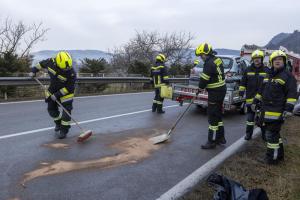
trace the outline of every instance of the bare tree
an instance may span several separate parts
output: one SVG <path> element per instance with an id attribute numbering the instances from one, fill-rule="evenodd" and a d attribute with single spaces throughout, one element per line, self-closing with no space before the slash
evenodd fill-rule
<path id="1" fill-rule="evenodd" d="M 190 54 L 191 42 L 194 38 L 191 33 L 179 32 L 168 33 L 164 34 L 160 34 L 156 31 L 152 32 L 148 32 L 144 31 L 140 32 L 136 31 L 136 36 L 127 43 L 119 48 L 115 48 L 113 52 L 112 65 L 121 69 L 125 72 L 128 70 L 129 66 L 137 61 L 145 63 L 149 65 L 154 62 L 155 56 L 159 53 L 165 54 L 170 65 L 175 64 L 186 64 L 190 59 Z"/>
<path id="2" fill-rule="evenodd" d="M 49 29 L 44 29 L 42 23 L 30 25 L 30 26 L 26 25 L 21 21 L 17 22 L 19 23 L 14 23 L 11 19 L 7 18 L 6 19 L 3 24 L 0 28 L 0 53 L 11 53 L 15 54 L 17 53 L 19 54 L 21 58 L 28 55 L 33 46 L 40 41 L 43 41 L 45 35 Z"/>
<path id="3" fill-rule="evenodd" d="M 26 46 L 21 55 L 21 57 L 25 57 L 23 56 L 28 55 L 33 46 L 39 42 L 40 41 L 44 41 L 44 37 L 46 33 L 49 29 L 44 29 L 42 28 L 42 24 L 41 21 L 38 25 L 34 24 L 30 27 L 28 32 L 32 32 L 31 33 L 28 37 L 29 38 L 24 38 L 24 42 Z"/>
<path id="4" fill-rule="evenodd" d="M 162 42 L 159 43 L 159 48 L 161 53 L 162 52 L 166 55 L 168 59 L 171 64 L 186 64 L 187 60 L 191 59 L 190 58 L 190 53 L 189 49 L 192 47 L 191 42 L 194 38 L 190 33 L 181 32 L 177 33 L 175 32 L 170 34 L 166 33 L 162 38 Z"/>

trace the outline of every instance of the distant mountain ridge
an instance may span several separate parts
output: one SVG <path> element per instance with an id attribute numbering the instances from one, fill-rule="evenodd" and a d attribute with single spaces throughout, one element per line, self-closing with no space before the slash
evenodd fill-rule
<path id="1" fill-rule="evenodd" d="M 217 52 L 217 55 L 232 55 L 239 56 L 240 54 L 240 50 L 229 49 L 223 48 L 217 48 L 213 50 Z M 189 49 L 189 53 L 191 57 L 194 61 L 194 59 L 199 59 L 199 57 L 196 57 L 195 54 L 195 49 Z"/>
<path id="2" fill-rule="evenodd" d="M 105 59 L 109 62 L 112 56 L 112 54 L 104 51 L 98 50 L 65 50 L 70 53 L 72 57 L 75 62 L 75 67 L 77 68 L 80 63 L 80 60 L 83 60 L 84 58 L 95 59 L 103 58 Z M 34 61 L 33 62 L 34 64 L 40 61 L 41 60 L 53 57 L 60 51 L 58 50 L 42 50 L 44 51 L 40 51 L 32 53 L 34 57 Z M 219 48 L 214 50 L 219 54 L 217 55 L 239 55 L 241 51 L 232 49 Z M 193 60 L 195 57 L 194 49 L 190 49 L 189 52 L 192 56 Z"/>
<path id="3" fill-rule="evenodd" d="M 265 47 L 269 49 L 277 49 L 281 46 L 285 47 L 286 48 L 290 51 L 292 51 L 299 54 L 300 52 L 300 32 L 297 30 L 296 30 L 292 33 L 280 33 L 273 37 L 270 41 Z"/>
<path id="4" fill-rule="evenodd" d="M 290 33 L 280 33 L 276 35 L 269 41 L 269 42 L 266 46 L 266 47 L 268 46 L 272 46 L 277 45 L 283 40 L 290 36 Z"/>
<path id="5" fill-rule="evenodd" d="M 279 49 L 280 45 L 286 48 L 290 51 L 293 51 L 300 54 L 300 33 L 297 29 L 292 33 L 280 33 L 274 36 L 264 47 L 270 49 Z M 78 65 L 82 59 L 86 58 L 93 59 L 105 58 L 108 62 L 112 59 L 112 54 L 104 51 L 98 50 L 65 50 L 70 53 L 74 60 L 75 65 Z M 44 51 L 40 51 L 32 53 L 34 57 L 34 59 L 33 63 L 36 63 L 41 60 L 51 57 L 55 56 L 55 54 L 60 51 L 58 50 L 42 50 Z M 240 50 L 229 49 L 221 48 L 216 48 L 218 49 L 214 49 L 218 54 L 219 55 L 240 55 Z M 188 53 L 189 52 L 193 59 L 195 59 L 194 49 L 189 49 Z M 246 46 L 254 48 L 254 49 L 261 48 L 263 48 L 255 45 L 246 45 Z"/>
<path id="6" fill-rule="evenodd" d="M 112 54 L 104 51 L 98 50 L 64 50 L 70 53 L 73 59 L 73 66 L 77 71 L 80 66 L 81 60 L 83 60 L 85 58 L 94 59 L 98 59 L 103 58 L 109 62 L 112 56 Z M 49 58 L 53 57 L 61 50 L 41 50 L 43 51 L 38 51 L 31 54 L 35 57 L 33 57 L 33 65 L 34 65 L 40 61 Z"/>
<path id="7" fill-rule="evenodd" d="M 236 56 L 240 55 L 240 50 L 227 49 L 223 48 L 218 48 L 214 50 L 219 54 L 217 55 L 236 55 Z"/>
<path id="8" fill-rule="evenodd" d="M 113 55 L 109 53 L 104 51 L 98 50 L 65 50 L 70 53 L 73 59 L 78 62 L 79 61 L 85 58 L 94 59 L 105 58 L 108 62 L 111 58 L 112 56 Z M 40 51 L 32 53 L 33 56 L 35 61 L 39 61 L 48 58 L 53 57 L 61 50 L 42 50 L 44 51 Z"/>

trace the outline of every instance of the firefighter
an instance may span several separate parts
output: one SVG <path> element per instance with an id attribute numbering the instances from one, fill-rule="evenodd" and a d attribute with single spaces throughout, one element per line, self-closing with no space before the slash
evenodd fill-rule
<path id="1" fill-rule="evenodd" d="M 215 148 L 217 144 L 226 144 L 224 133 L 224 127 L 222 119 L 222 108 L 224 97 L 225 99 L 226 89 L 224 71 L 223 63 L 221 59 L 215 56 L 214 52 L 211 45 L 206 43 L 203 43 L 197 47 L 195 52 L 196 56 L 200 56 L 204 62 L 204 66 L 203 71 L 200 75 L 200 79 L 199 86 L 200 90 L 206 89 L 208 93 L 208 106 L 207 110 L 209 127 L 208 128 L 208 140 L 205 144 L 200 147 L 203 149 L 211 149 Z"/>
<path id="2" fill-rule="evenodd" d="M 155 96 L 153 102 L 152 108 L 152 112 L 156 112 L 157 110 L 157 113 L 162 114 L 166 112 L 161 108 L 163 108 L 163 104 L 164 98 L 163 99 L 160 95 L 161 86 L 168 84 L 169 84 L 169 78 L 167 72 L 167 70 L 164 63 L 165 63 L 166 59 L 165 55 L 161 54 L 158 54 L 156 57 L 156 62 L 155 66 L 151 67 L 151 75 L 150 80 L 151 78 L 151 85 L 152 83 L 155 89 Z"/>
<path id="3" fill-rule="evenodd" d="M 269 77 L 264 79 L 262 86 L 255 98 L 255 103 L 261 99 L 264 113 L 264 121 L 266 132 L 267 150 L 265 158 L 263 160 L 264 163 L 271 164 L 276 164 L 280 161 L 284 161 L 284 153 L 283 144 L 280 135 L 280 130 L 283 123 L 286 118 L 292 115 L 293 108 L 296 102 L 297 94 L 297 90 L 296 81 L 290 72 L 285 69 L 287 64 L 287 57 L 285 53 L 281 50 L 277 50 L 271 54 L 270 59 L 271 70 L 269 74 Z"/>
<path id="4" fill-rule="evenodd" d="M 37 65 L 32 68 L 31 77 L 35 77 L 37 72 L 42 69 L 46 69 L 50 77 L 50 84 L 48 88 L 45 93 L 46 96 L 45 101 L 48 105 L 48 111 L 49 115 L 53 118 L 55 125 L 55 130 L 56 134 L 59 139 L 64 139 L 67 135 L 70 128 L 70 124 L 71 120 L 69 116 L 64 112 L 60 112 L 58 106 L 57 101 L 61 102 L 68 112 L 71 113 L 74 94 L 76 75 L 75 71 L 72 67 L 72 60 L 71 56 L 66 52 L 62 51 L 57 54 L 55 58 L 51 58 L 44 60 L 40 61 Z"/>
<path id="5" fill-rule="evenodd" d="M 250 140 L 252 137 L 254 127 L 255 123 L 254 121 L 256 109 L 252 104 L 255 96 L 257 93 L 259 88 L 263 81 L 263 79 L 267 77 L 269 70 L 268 68 L 264 66 L 263 62 L 264 58 L 264 52 L 260 50 L 257 50 L 252 53 L 251 57 L 252 63 L 249 67 L 245 69 L 239 88 L 239 94 L 242 98 L 243 97 L 245 92 L 246 92 L 246 100 L 247 112 L 246 131 L 245 140 Z M 262 133 L 263 137 L 264 139 L 264 133 L 263 135 Z"/>

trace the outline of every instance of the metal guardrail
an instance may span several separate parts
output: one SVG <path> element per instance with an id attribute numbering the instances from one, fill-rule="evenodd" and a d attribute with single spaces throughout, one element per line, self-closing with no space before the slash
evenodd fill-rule
<path id="1" fill-rule="evenodd" d="M 147 77 L 80 77 L 78 78 L 77 79 L 77 84 L 88 83 L 147 83 L 151 80 Z M 29 77 L 0 77 L 0 86 L 14 86 L 33 85 L 37 85 L 36 81 L 32 79 Z M 188 83 L 189 78 L 171 78 L 168 80 L 172 83 Z M 49 83 L 49 78 L 39 78 L 39 79 L 42 83 L 47 84 Z"/>

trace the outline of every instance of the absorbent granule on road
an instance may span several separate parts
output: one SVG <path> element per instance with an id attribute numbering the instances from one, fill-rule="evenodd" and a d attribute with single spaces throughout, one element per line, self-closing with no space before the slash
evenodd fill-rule
<path id="1" fill-rule="evenodd" d="M 65 149 L 69 148 L 69 145 L 68 144 L 60 143 L 51 143 L 47 144 L 44 144 L 41 146 L 46 147 L 57 149 Z"/>
<path id="2" fill-rule="evenodd" d="M 92 160 L 80 161 L 72 162 L 74 161 L 66 161 L 60 160 L 50 163 L 45 163 L 41 164 L 39 168 L 25 174 L 23 179 L 20 183 L 25 187 L 25 183 L 35 178 L 47 176 L 80 170 L 93 168 L 102 169 L 110 168 L 132 163 L 137 163 L 137 162 L 146 158 L 150 156 L 152 152 L 160 148 L 160 145 L 154 145 L 146 138 L 140 138 L 134 137 L 136 138 L 129 138 L 125 140 L 111 145 L 111 147 L 121 151 L 116 155 Z"/>

